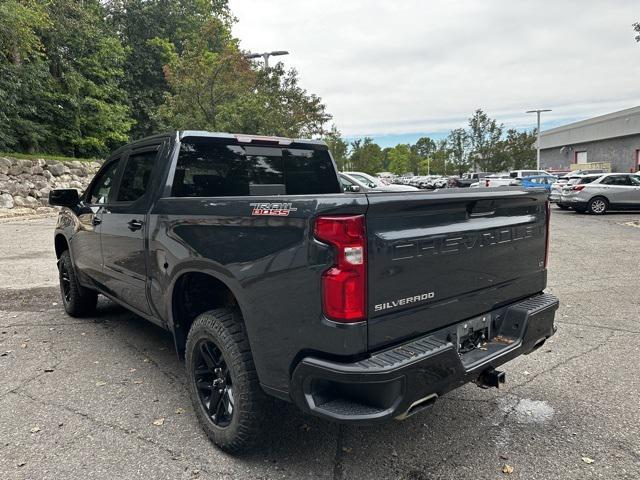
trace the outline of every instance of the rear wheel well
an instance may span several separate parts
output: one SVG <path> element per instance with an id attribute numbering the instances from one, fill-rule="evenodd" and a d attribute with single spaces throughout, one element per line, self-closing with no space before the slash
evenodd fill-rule
<path id="1" fill-rule="evenodd" d="M 68 243 L 64 235 L 60 234 L 58 234 L 55 238 L 55 249 L 56 257 L 59 259 L 64 251 L 68 250 L 69 248 Z"/>
<path id="2" fill-rule="evenodd" d="M 173 290 L 171 307 L 173 315 L 173 326 L 176 346 L 179 356 L 183 359 L 188 332 L 196 317 L 205 312 L 219 308 L 239 308 L 237 300 L 232 292 L 225 283 L 210 275 L 198 272 L 191 272 L 182 275 L 176 282 Z"/>

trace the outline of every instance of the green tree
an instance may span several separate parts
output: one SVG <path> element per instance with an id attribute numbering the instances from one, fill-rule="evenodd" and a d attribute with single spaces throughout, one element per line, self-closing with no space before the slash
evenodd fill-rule
<path id="1" fill-rule="evenodd" d="M 299 85 L 298 73 L 295 69 L 286 70 L 281 62 L 266 70 L 260 68 L 257 73 L 256 83 L 245 95 L 243 100 L 238 108 L 234 108 L 237 122 L 229 124 L 230 131 L 234 131 L 291 137 L 303 137 L 308 138 L 322 136 L 326 133 L 325 125 L 333 118 L 327 111 L 320 97 L 309 93 Z"/>
<path id="2" fill-rule="evenodd" d="M 634 31 L 638 34 L 635 36 L 635 40 L 640 43 L 640 22 L 637 22 L 633 24 L 633 27 Z"/>
<path id="3" fill-rule="evenodd" d="M 535 147 L 536 135 L 536 130 L 520 132 L 514 129 L 509 129 L 506 133 L 506 137 L 501 143 L 501 148 L 508 157 L 508 164 L 506 169 L 511 169 L 515 170 L 531 168 L 535 168 L 536 164 L 536 151 Z"/>
<path id="4" fill-rule="evenodd" d="M 128 100 L 136 123 L 131 132 L 132 138 L 139 138 L 156 132 L 163 127 L 158 111 L 164 100 L 165 94 L 170 88 L 163 71 L 167 59 L 163 54 L 168 44 L 180 56 L 188 45 L 193 45 L 205 25 L 214 17 L 229 27 L 233 20 L 226 0 L 109 0 L 105 2 L 108 12 L 108 20 L 113 30 L 119 34 L 122 43 L 128 52 L 124 67 L 125 75 L 123 84 L 128 94 Z M 219 45 L 210 50 L 220 51 Z"/>
<path id="5" fill-rule="evenodd" d="M 352 171 L 359 171 L 372 174 L 378 173 L 383 170 L 383 162 L 384 156 L 379 145 L 374 142 L 372 138 L 366 137 L 365 138 L 356 140 L 351 143 L 351 150 L 349 160 L 349 169 Z"/>
<path id="6" fill-rule="evenodd" d="M 348 156 L 349 144 L 343 139 L 341 133 L 334 124 L 329 132 L 324 136 L 323 140 L 326 142 L 334 160 L 341 171 L 345 170 L 348 160 Z"/>
<path id="7" fill-rule="evenodd" d="M 104 20 L 106 11 L 99 0 L 85 0 L 81 3 L 74 0 L 53 0 L 46 4 L 47 13 L 52 23 L 52 27 L 42 32 L 42 42 L 47 53 L 49 68 L 55 86 L 51 94 L 51 101 L 57 109 L 52 119 L 52 126 L 57 142 L 57 148 L 49 146 L 66 154 L 85 156 L 103 155 L 128 140 L 132 124 L 125 91 L 121 85 L 126 52 L 116 35 L 110 31 Z"/>
<path id="8" fill-rule="evenodd" d="M 415 144 L 410 146 L 410 157 L 409 161 L 410 165 L 410 171 L 411 171 L 417 174 L 422 173 L 427 173 L 428 167 L 423 168 L 426 160 L 431 158 L 437 149 L 436 143 L 430 137 L 422 137 L 417 140 Z M 429 162 L 426 163 L 428 166 Z"/>
<path id="9" fill-rule="evenodd" d="M 399 144 L 389 150 L 388 154 L 389 162 L 389 171 L 398 175 L 410 172 L 411 166 L 411 149 L 410 145 L 404 144 Z M 414 174 L 419 172 L 413 171 Z"/>
<path id="10" fill-rule="evenodd" d="M 170 88 L 170 93 L 165 94 L 165 101 L 159 110 L 159 117 L 165 125 L 179 129 L 204 129 L 219 131 L 230 129 L 231 124 L 242 122 L 242 116 L 247 109 L 257 107 L 256 102 L 241 104 L 256 83 L 256 74 L 251 69 L 250 63 L 242 54 L 225 25 L 215 18 L 211 18 L 202 28 L 200 35 L 186 42 L 183 52 L 179 53 L 171 42 L 157 39 L 154 43 L 163 49 L 166 60 L 165 75 Z"/>
<path id="11" fill-rule="evenodd" d="M 50 27 L 50 22 L 43 3 L 35 0 L 4 0 L 0 5 L 0 59 L 4 62 L 17 64 L 42 52 L 43 47 L 39 36 L 38 31 Z"/>
<path id="12" fill-rule="evenodd" d="M 49 72 L 39 32 L 50 27 L 50 20 L 42 3 L 33 0 L 29 1 L 6 0 L 0 4 L 0 150 L 36 151 L 40 146 L 50 141 L 53 136 L 50 124 L 52 117 L 50 98 L 51 85 Z"/>
<path id="13" fill-rule="evenodd" d="M 471 149 L 471 157 L 473 164 L 483 171 L 499 171 L 499 164 L 504 161 L 496 157 L 497 148 L 502 136 L 504 125 L 499 124 L 480 109 L 477 109 L 469 120 L 469 137 Z"/>
<path id="14" fill-rule="evenodd" d="M 465 129 L 459 128 L 451 131 L 448 136 L 447 140 L 449 155 L 449 160 L 454 170 L 459 176 L 468 171 L 471 165 L 469 158 L 470 146 L 469 136 Z"/>
<path id="15" fill-rule="evenodd" d="M 155 39 L 154 44 L 163 50 L 166 59 L 165 76 L 170 88 L 159 111 L 159 118 L 163 124 L 176 128 L 204 129 L 290 137 L 304 137 L 321 136 L 326 132 L 324 126 L 331 118 L 320 98 L 308 92 L 299 85 L 297 73 L 294 69 L 286 71 L 281 63 L 267 70 L 261 68 L 256 70 L 239 49 L 237 39 L 233 38 L 227 24 L 212 16 L 202 27 L 199 34 L 186 41 L 181 54 L 170 41 Z"/>

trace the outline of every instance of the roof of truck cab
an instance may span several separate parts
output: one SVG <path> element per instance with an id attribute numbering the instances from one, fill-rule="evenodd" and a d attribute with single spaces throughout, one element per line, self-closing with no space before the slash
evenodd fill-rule
<path id="1" fill-rule="evenodd" d="M 238 141 L 238 137 L 247 138 L 251 138 L 259 140 L 283 141 L 289 144 L 301 145 L 310 145 L 327 148 L 325 141 L 310 139 L 296 139 L 284 137 L 268 136 L 241 134 L 236 134 L 221 132 L 214 132 L 195 130 L 186 130 L 176 131 L 174 130 L 145 137 L 131 142 L 118 148 L 109 155 L 109 159 L 132 147 L 136 147 L 143 146 L 148 143 L 157 140 L 177 137 L 179 140 L 190 137 L 211 138 L 228 139 Z"/>
<path id="2" fill-rule="evenodd" d="M 177 132 L 180 139 L 187 137 L 204 137 L 230 139 L 238 139 L 239 137 L 261 139 L 265 139 L 283 141 L 299 144 L 305 144 L 326 146 L 325 142 L 321 140 L 293 138 L 265 135 L 258 135 L 238 133 L 217 132 L 213 132 L 197 130 L 183 130 Z"/>

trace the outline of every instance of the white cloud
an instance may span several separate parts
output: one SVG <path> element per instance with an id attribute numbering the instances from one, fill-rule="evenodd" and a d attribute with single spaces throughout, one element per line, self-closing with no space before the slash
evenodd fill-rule
<path id="1" fill-rule="evenodd" d="M 462 125 L 475 108 L 481 108 L 509 126 L 530 125 L 534 119 L 522 112 L 532 108 L 553 108 L 546 118 L 551 121 L 588 117 L 640 104 L 640 44 L 635 43 L 631 23 L 640 20 L 637 0 L 539 0 L 531 2 L 508 0 L 385 0 L 231 0 L 231 8 L 240 21 L 233 29 L 245 50 L 257 51 L 286 49 L 292 53 L 281 60 L 298 69 L 303 87 L 323 98 L 337 125 L 345 134 L 352 135 L 442 131 Z"/>

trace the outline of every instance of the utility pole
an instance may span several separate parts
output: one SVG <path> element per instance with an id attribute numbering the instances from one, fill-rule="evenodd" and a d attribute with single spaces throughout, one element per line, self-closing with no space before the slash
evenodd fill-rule
<path id="1" fill-rule="evenodd" d="M 270 51 L 272 52 L 256 53 L 249 53 L 244 55 L 246 59 L 264 58 L 264 70 L 269 70 L 269 57 L 274 56 L 288 55 L 290 53 L 287 51 Z"/>
<path id="2" fill-rule="evenodd" d="M 526 111 L 526 113 L 537 113 L 537 161 L 536 165 L 538 170 L 540 170 L 540 143 L 541 135 L 540 126 L 541 112 L 549 112 L 553 110 L 549 109 L 536 109 L 532 110 Z"/>

